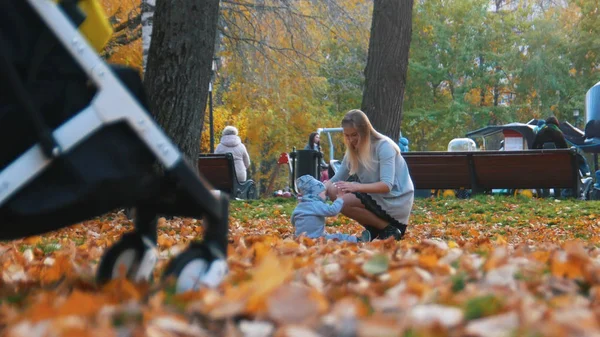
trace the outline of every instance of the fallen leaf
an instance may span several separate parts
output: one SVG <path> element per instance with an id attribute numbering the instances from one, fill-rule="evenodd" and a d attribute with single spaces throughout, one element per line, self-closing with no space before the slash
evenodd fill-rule
<path id="1" fill-rule="evenodd" d="M 375 275 L 383 273 L 387 271 L 389 266 L 389 258 L 385 255 L 381 254 L 377 254 L 369 259 L 368 261 L 363 264 L 362 269 L 366 274 L 371 275 Z"/>

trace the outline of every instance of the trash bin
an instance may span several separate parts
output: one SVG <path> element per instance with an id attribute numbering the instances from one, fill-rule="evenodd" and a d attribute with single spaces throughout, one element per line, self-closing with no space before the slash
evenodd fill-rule
<path id="1" fill-rule="evenodd" d="M 321 153 L 317 151 L 311 150 L 297 150 L 296 153 L 295 174 L 295 178 L 297 178 L 307 174 L 319 179 L 320 177 L 319 162 L 320 164 Z"/>

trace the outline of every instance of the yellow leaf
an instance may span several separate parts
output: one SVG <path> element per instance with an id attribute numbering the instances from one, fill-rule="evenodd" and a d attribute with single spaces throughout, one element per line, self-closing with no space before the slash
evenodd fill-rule
<path id="1" fill-rule="evenodd" d="M 438 265 L 438 259 L 437 255 L 433 254 L 428 254 L 426 255 L 420 255 L 419 258 L 419 265 L 424 268 L 427 269 L 431 269 Z"/>
<path id="2" fill-rule="evenodd" d="M 162 248 L 169 248 L 174 245 L 175 242 L 174 241 L 171 237 L 165 234 L 161 235 L 160 235 L 157 240 L 158 245 Z"/>
<path id="3" fill-rule="evenodd" d="M 42 240 L 41 236 L 32 236 L 25 238 L 23 241 L 24 244 L 31 245 L 35 245 L 41 242 Z"/>
<path id="4" fill-rule="evenodd" d="M 505 237 L 501 235 L 498 234 L 496 237 L 496 241 L 495 239 L 496 244 L 502 245 L 506 245 L 508 243 Z"/>
<path id="5" fill-rule="evenodd" d="M 547 263 L 550 258 L 551 253 L 547 251 L 535 251 L 530 254 L 530 258 L 542 263 Z"/>
<path id="6" fill-rule="evenodd" d="M 260 265 L 251 272 L 252 276 L 252 292 L 248 300 L 246 310 L 251 313 L 255 313 L 259 311 L 264 311 L 265 307 L 265 301 L 268 294 L 283 284 L 286 279 L 292 275 L 292 262 L 288 259 L 279 259 L 274 253 L 268 253 L 263 259 Z"/>
<path id="7" fill-rule="evenodd" d="M 263 259 L 263 258 L 269 254 L 271 250 L 270 245 L 268 245 L 262 242 L 257 242 L 253 245 L 255 261 L 259 264 Z"/>

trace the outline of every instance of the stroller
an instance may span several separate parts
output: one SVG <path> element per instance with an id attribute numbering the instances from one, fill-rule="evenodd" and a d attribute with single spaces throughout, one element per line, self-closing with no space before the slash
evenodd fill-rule
<path id="1" fill-rule="evenodd" d="M 135 229 L 105 251 L 97 270 L 97 282 L 103 283 L 120 276 L 125 271 L 128 278 L 137 281 L 150 279 L 156 262 L 157 215 L 175 215 L 202 218 L 205 229 L 203 240 L 192 244 L 169 262 L 162 277 L 175 276 L 178 291 L 219 284 L 227 272 L 228 198 L 212 192 L 210 186 L 188 165 L 179 151 L 148 114 L 146 100 L 140 76 L 135 70 L 107 65 L 96 53 L 107 40 L 111 32 L 109 25 L 95 0 L 2 0 L 0 4 L 0 141 L 0 240 L 10 240 L 55 230 L 121 208 L 135 207 L 136 212 Z"/>

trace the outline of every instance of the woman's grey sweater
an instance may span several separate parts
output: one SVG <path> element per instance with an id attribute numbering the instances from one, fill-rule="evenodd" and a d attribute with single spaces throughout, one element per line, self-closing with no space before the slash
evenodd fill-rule
<path id="1" fill-rule="evenodd" d="M 397 153 L 391 144 L 392 140 L 386 137 L 371 144 L 373 165 L 370 171 L 361 165 L 357 171 L 357 176 L 360 183 L 370 183 L 383 182 L 390 187 L 390 193 L 368 193 L 377 203 L 382 209 L 399 222 L 403 224 L 408 224 L 411 211 L 414 199 L 414 186 L 406 163 L 401 154 Z M 333 182 L 345 180 L 349 179 L 349 170 L 346 156 L 344 156 L 341 166 L 335 175 L 330 181 Z"/>

